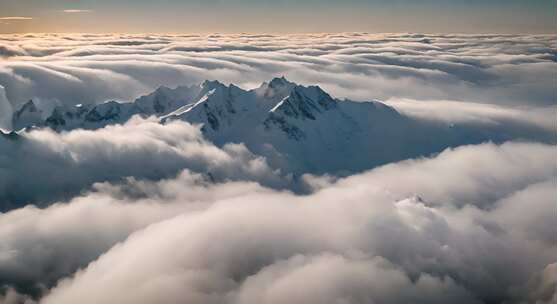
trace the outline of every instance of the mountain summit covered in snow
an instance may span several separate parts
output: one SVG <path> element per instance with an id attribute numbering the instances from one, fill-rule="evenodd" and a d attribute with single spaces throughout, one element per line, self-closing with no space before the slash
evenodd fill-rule
<path id="1" fill-rule="evenodd" d="M 185 86 L 174 88 L 160 87 L 153 92 L 128 103 L 111 101 L 96 105 L 79 105 L 71 107 L 56 107 L 46 119 L 41 119 L 44 115 L 31 100 L 14 113 L 12 124 L 18 128 L 28 127 L 49 128 L 59 132 L 77 129 L 97 129 L 112 124 L 123 124 L 133 116 L 156 117 L 162 124 L 176 119 L 199 125 L 206 139 L 220 146 L 230 143 L 244 143 L 252 152 L 264 156 L 272 166 L 296 173 L 310 172 L 315 173 L 338 173 L 359 171 L 390 162 L 437 152 L 447 147 L 490 140 L 504 140 L 508 137 L 505 133 L 459 128 L 419 121 L 401 114 L 391 107 L 378 101 L 359 102 L 334 98 L 318 86 L 304 86 L 288 81 L 284 76 L 264 83 L 255 89 L 245 90 L 232 84 L 226 85 L 217 81 L 206 81 L 199 85 Z"/>

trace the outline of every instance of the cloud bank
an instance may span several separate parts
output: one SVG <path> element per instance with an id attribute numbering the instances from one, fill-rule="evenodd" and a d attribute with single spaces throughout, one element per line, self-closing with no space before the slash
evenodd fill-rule
<path id="1" fill-rule="evenodd" d="M 178 121 L 162 125 L 153 120 L 144 120 L 137 118 L 124 125 L 111 126 L 95 131 L 80 130 L 59 134 L 49 130 L 36 130 L 23 135 L 17 139 L 9 138 L 0 138 L 0 210 L 4 211 L 31 203 L 44 206 L 53 201 L 72 198 L 95 183 L 108 181 L 115 182 L 121 181 L 128 177 L 156 180 L 174 176 L 184 168 L 204 174 L 209 180 L 220 181 L 231 179 L 253 180 L 271 186 L 278 187 L 289 183 L 289 178 L 281 176 L 280 171 L 271 169 L 264 158 L 253 154 L 242 144 L 226 144 L 221 149 L 203 139 L 199 127 Z"/>
<path id="2" fill-rule="evenodd" d="M 0 55 L 10 59 L 0 62 L 0 82 L 6 89 L 8 98 L 13 105 L 18 106 L 33 98 L 68 104 L 95 103 L 112 99 L 131 100 L 161 85 L 174 86 L 201 82 L 206 79 L 217 79 L 250 87 L 258 86 L 261 79 L 268 79 L 283 74 L 295 82 L 306 84 L 318 84 L 335 96 L 362 99 L 410 98 L 424 100 L 446 99 L 506 105 L 555 105 L 554 83 L 557 79 L 557 36 L 507 35 L 438 35 L 345 33 L 341 34 L 298 35 L 207 35 L 64 35 L 60 34 L 0 35 Z"/>
<path id="3" fill-rule="evenodd" d="M 2 237 L 1 281 L 22 294 L 43 294 L 42 303 L 101 303 L 115 300 L 121 303 L 169 303 L 182 302 L 205 303 L 366 303 L 372 301 L 384 303 L 416 302 L 439 303 L 468 303 L 542 301 L 555 297 L 553 264 L 557 258 L 554 222 L 557 218 L 551 198 L 556 195 L 557 167 L 551 160 L 557 151 L 554 145 L 508 143 L 503 145 L 484 144 L 445 151 L 437 157 L 394 164 L 333 182 L 321 181 L 311 195 L 301 196 L 242 181 L 210 184 L 199 175 L 184 170 L 178 177 L 156 182 L 132 179 L 117 185 L 106 183 L 95 185 L 96 190 L 64 204 L 57 204 L 45 209 L 30 207 L 9 212 L 0 217 Z M 83 269 L 68 278 L 78 267 Z"/>

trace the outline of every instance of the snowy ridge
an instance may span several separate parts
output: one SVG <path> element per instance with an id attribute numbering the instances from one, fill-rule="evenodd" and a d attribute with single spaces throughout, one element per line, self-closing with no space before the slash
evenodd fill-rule
<path id="1" fill-rule="evenodd" d="M 301 86 L 281 77 L 264 83 L 256 89 L 244 90 L 232 84 L 226 85 L 217 81 L 206 81 L 199 85 L 179 87 L 174 89 L 162 87 L 129 103 L 111 101 L 97 105 L 80 105 L 72 107 L 58 107 L 45 119 L 40 118 L 45 115 L 30 101 L 14 114 L 13 123 L 17 128 L 30 127 L 48 127 L 60 132 L 79 128 L 96 129 L 111 124 L 122 124 L 135 115 L 157 117 L 162 124 L 176 119 L 199 125 L 205 137 L 217 145 L 229 143 L 243 143 L 254 153 L 264 156 L 271 165 L 285 169 L 289 172 L 336 173 L 359 171 L 397 160 L 438 152 L 447 147 L 490 140 L 495 141 L 507 139 L 506 134 L 447 127 L 416 120 L 400 114 L 393 108 L 377 101 L 361 102 L 335 99 L 318 86 Z"/>
<path id="2" fill-rule="evenodd" d="M 19 110 L 14 113 L 12 121 L 15 130 L 32 127 L 47 127 L 59 131 L 65 131 L 82 128 L 83 129 L 97 129 L 112 124 L 121 124 L 127 122 L 133 115 L 140 115 L 144 117 L 153 116 L 161 116 L 166 115 L 193 101 L 198 95 L 202 89 L 200 86 L 193 86 L 189 87 L 185 86 L 173 89 L 162 86 L 148 95 L 142 96 L 130 103 L 111 101 L 96 105 L 78 105 L 70 107 L 64 106 L 57 106 L 46 118 L 42 118 L 45 114 L 31 101 L 22 106 Z"/>

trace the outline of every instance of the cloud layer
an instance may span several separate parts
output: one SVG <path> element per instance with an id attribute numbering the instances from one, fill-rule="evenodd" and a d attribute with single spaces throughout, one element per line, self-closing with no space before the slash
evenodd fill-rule
<path id="1" fill-rule="evenodd" d="M 553 298 L 554 263 L 557 259 L 557 244 L 553 223 L 557 218 L 551 198 L 556 195 L 557 169 L 552 159 L 557 151 L 555 146 L 510 143 L 499 146 L 490 144 L 448 150 L 437 157 L 394 164 L 334 182 L 318 181 L 312 194 L 304 196 L 273 190 L 248 182 L 207 183 L 201 176 L 184 171 L 176 178 L 156 182 L 132 180 L 120 185 L 98 184 L 95 192 L 43 209 L 29 207 L 4 214 L 0 219 L 2 238 L 1 280 L 21 293 L 44 294 L 43 303 L 101 303 L 115 300 L 121 303 L 168 303 L 183 302 L 206 303 L 365 303 L 372 301 L 384 303 L 417 302 L 438 303 L 515 302 Z M 68 276 L 78 268 L 82 270 L 56 284 L 56 280 Z"/>
<path id="2" fill-rule="evenodd" d="M 10 59 L 0 62 L 0 84 L 4 86 L 11 104 L 19 106 L 31 98 L 70 104 L 101 102 L 110 99 L 130 100 L 161 85 L 173 86 L 200 82 L 206 79 L 217 79 L 250 87 L 258 85 L 261 80 L 284 74 L 294 81 L 307 84 L 319 84 L 338 97 L 365 99 L 409 98 L 416 99 L 449 99 L 508 105 L 553 105 L 557 103 L 553 85 L 557 80 L 557 38 L 553 36 L 503 35 L 422 35 L 380 34 L 341 34 L 297 35 L 217 35 L 202 36 L 192 35 L 63 35 L 59 34 L 29 35 L 0 35 L 0 56 Z"/>
<path id="3" fill-rule="evenodd" d="M 44 206 L 53 201 L 71 198 L 90 187 L 93 183 L 109 181 L 114 182 L 122 181 L 127 177 L 156 180 L 175 176 L 184 168 L 204 174 L 208 180 L 220 181 L 232 179 L 254 180 L 266 185 L 278 187 L 290 183 L 286 177 L 281 177 L 279 170 L 272 170 L 267 164 L 265 159 L 253 154 L 242 144 L 228 144 L 219 148 L 202 138 L 199 127 L 178 121 L 163 125 L 153 120 L 144 120 L 137 118 L 124 125 L 111 126 L 95 131 L 80 130 L 59 134 L 49 130 L 38 130 L 23 134 L 18 139 L 0 138 L 0 210 L 4 211 L 31 203 Z"/>

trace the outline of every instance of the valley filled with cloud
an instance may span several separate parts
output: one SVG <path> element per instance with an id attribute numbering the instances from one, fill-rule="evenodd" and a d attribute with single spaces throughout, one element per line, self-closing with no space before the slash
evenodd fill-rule
<path id="1" fill-rule="evenodd" d="M 224 35 L 24 34 L 0 35 L 0 206 L 0 304 L 83 303 L 478 303 L 557 303 L 557 91 L 557 35 L 444 35 L 346 33 L 340 34 L 258 35 Z"/>

